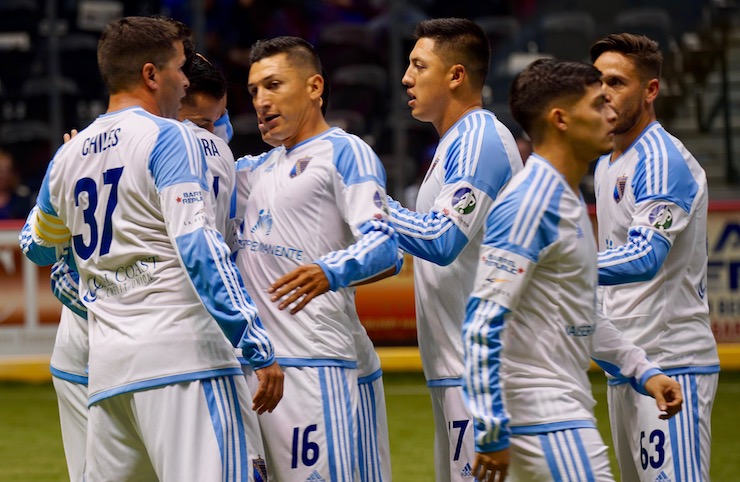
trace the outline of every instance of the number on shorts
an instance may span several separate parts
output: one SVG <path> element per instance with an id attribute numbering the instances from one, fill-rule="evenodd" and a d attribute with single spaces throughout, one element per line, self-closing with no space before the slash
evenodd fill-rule
<path id="1" fill-rule="evenodd" d="M 665 458 L 665 434 L 660 430 L 655 430 L 650 433 L 648 440 L 649 444 L 654 444 L 654 455 L 649 455 L 647 449 L 644 445 L 644 440 L 646 436 L 644 431 L 641 432 L 640 441 L 640 457 L 642 469 L 647 471 L 648 465 L 655 469 L 659 468 L 663 465 Z"/>
<path id="2" fill-rule="evenodd" d="M 468 420 L 457 420 L 452 422 L 452 429 L 459 429 L 458 435 L 453 461 L 459 460 L 461 450 L 464 438 L 465 432 L 470 421 Z"/>
<path id="3" fill-rule="evenodd" d="M 300 442 L 300 428 L 296 426 L 293 430 L 291 468 L 296 469 L 298 466 L 298 459 L 299 445 L 301 445 L 300 449 L 301 455 L 301 461 L 304 466 L 311 466 L 315 464 L 319 457 L 319 446 L 317 443 L 309 441 L 309 434 L 317 430 L 317 425 L 314 424 L 307 427 L 303 433 L 302 440 L 302 445 Z"/>

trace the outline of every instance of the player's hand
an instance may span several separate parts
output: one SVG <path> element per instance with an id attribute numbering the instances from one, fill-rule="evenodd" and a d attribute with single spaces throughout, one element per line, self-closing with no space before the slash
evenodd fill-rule
<path id="1" fill-rule="evenodd" d="M 298 303 L 290 310 L 290 314 L 295 314 L 305 307 L 312 299 L 325 293 L 329 290 L 330 286 L 329 282 L 324 272 L 318 264 L 301 265 L 291 272 L 281 277 L 272 284 L 267 292 L 272 294 L 271 301 L 275 302 L 279 302 L 278 308 L 282 310 L 294 303 Z"/>
<path id="2" fill-rule="evenodd" d="M 477 481 L 482 482 L 502 482 L 506 479 L 510 458 L 510 448 L 497 451 L 485 453 L 476 453 L 476 458 L 473 467 L 473 474 Z"/>
<path id="3" fill-rule="evenodd" d="M 282 398 L 283 394 L 283 388 L 284 374 L 277 362 L 267 366 L 254 371 L 258 379 L 258 388 L 253 398 L 253 410 L 260 414 L 266 412 L 272 412 Z"/>
<path id="4" fill-rule="evenodd" d="M 70 132 L 71 133 L 64 133 L 63 136 L 63 142 L 66 143 L 68 142 L 79 133 L 78 132 L 76 129 L 72 129 Z"/>
<path id="5" fill-rule="evenodd" d="M 648 379 L 645 383 L 645 390 L 656 400 L 656 404 L 661 413 L 659 418 L 665 420 L 671 418 L 681 410 L 683 399 L 680 384 L 675 380 L 663 374 L 658 374 Z"/>

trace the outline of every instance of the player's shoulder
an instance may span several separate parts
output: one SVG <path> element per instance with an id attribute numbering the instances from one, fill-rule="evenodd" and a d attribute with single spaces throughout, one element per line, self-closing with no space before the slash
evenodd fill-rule
<path id="1" fill-rule="evenodd" d="M 655 122 L 648 126 L 635 142 L 635 148 L 638 154 L 638 162 L 656 163 L 657 162 L 666 164 L 670 166 L 684 165 L 693 161 L 693 157 L 680 140 L 666 131 L 660 123 Z"/>
<path id="2" fill-rule="evenodd" d="M 236 171 L 254 171 L 262 165 L 269 159 L 279 155 L 286 149 L 282 146 L 278 146 L 268 151 L 255 155 L 246 155 L 239 157 L 236 161 Z"/>

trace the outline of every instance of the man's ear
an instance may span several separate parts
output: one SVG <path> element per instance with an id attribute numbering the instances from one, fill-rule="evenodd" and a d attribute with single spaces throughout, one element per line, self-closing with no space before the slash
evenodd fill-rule
<path id="1" fill-rule="evenodd" d="M 463 82 L 467 74 L 465 67 L 461 64 L 455 64 L 449 69 L 450 83 L 450 88 L 455 89 L 459 87 Z"/>
<path id="2" fill-rule="evenodd" d="M 315 100 L 320 99 L 323 93 L 324 87 L 324 81 L 323 77 L 319 74 L 314 74 L 307 79 L 307 87 L 311 100 Z"/>
<path id="3" fill-rule="evenodd" d="M 567 111 L 561 108 L 552 108 L 547 114 L 546 119 L 549 124 L 559 131 L 563 132 L 566 131 L 569 125 L 569 117 Z"/>
<path id="4" fill-rule="evenodd" d="M 157 89 L 157 76 L 158 70 L 153 63 L 146 63 L 142 68 L 142 78 L 145 83 L 149 88 L 153 89 Z"/>
<path id="5" fill-rule="evenodd" d="M 646 98 L 647 103 L 654 103 L 658 95 L 660 88 L 660 84 L 659 80 L 654 78 L 649 80 L 645 88 Z"/>

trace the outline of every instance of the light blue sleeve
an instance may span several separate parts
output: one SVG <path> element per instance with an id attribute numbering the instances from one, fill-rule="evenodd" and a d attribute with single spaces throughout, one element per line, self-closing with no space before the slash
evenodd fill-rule
<path id="1" fill-rule="evenodd" d="M 474 421 L 476 452 L 492 452 L 507 448 L 510 444 L 509 420 L 503 403 L 503 391 L 500 378 L 500 361 L 502 349 L 501 335 L 504 329 L 505 317 L 509 311 L 493 302 L 471 297 L 467 304 L 466 315 L 462 326 L 463 350 L 465 357 L 465 374 L 463 388 L 466 403 Z"/>
<path id="2" fill-rule="evenodd" d="M 415 212 L 404 208 L 397 202 L 389 199 L 392 220 L 398 234 L 399 246 L 410 254 L 442 266 L 450 264 L 469 243 L 469 232 L 476 232 L 485 222 L 488 211 L 499 192 L 512 176 L 512 161 L 497 130 L 493 116 L 476 115 L 467 118 L 466 122 L 478 125 L 458 125 L 461 133 L 448 149 L 440 167 L 444 170 L 444 186 L 431 211 L 427 213 Z M 450 196 L 450 190 L 460 192 L 471 191 L 471 187 L 477 190 L 483 199 L 476 199 L 478 206 L 466 222 L 469 226 L 468 230 L 463 229 L 451 218 L 449 206 L 440 198 Z"/>
<path id="3" fill-rule="evenodd" d="M 651 280 L 659 271 L 668 255 L 670 248 L 670 243 L 662 236 L 653 230 L 643 227 L 632 227 L 629 231 L 629 239 L 627 244 L 608 250 L 600 252 L 598 256 L 598 272 L 600 285 L 616 285 Z"/>
<path id="4" fill-rule="evenodd" d="M 230 342 L 235 346 L 242 348 L 244 356 L 256 370 L 274 362 L 274 349 L 257 314 L 257 310 L 245 289 L 240 273 L 230 258 L 230 252 L 219 232 L 213 229 L 199 229 L 190 233 L 177 237 L 177 248 L 186 270 L 207 311 L 214 317 Z"/>
<path id="5" fill-rule="evenodd" d="M 632 182 L 632 187 L 635 197 L 636 211 L 628 231 L 628 240 L 626 244 L 599 253 L 599 285 L 613 285 L 645 281 L 652 279 L 659 271 L 668 255 L 671 245 L 668 239 L 658 229 L 650 215 L 646 215 L 645 211 L 659 212 L 665 209 L 672 217 L 672 223 L 664 229 L 674 237 L 686 226 L 684 220 L 689 214 L 699 187 L 690 170 L 685 159 L 663 129 L 652 129 L 647 132 L 635 147 L 639 156 Z M 677 206 L 681 212 L 675 209 L 671 213 L 670 206 Z"/>
<path id="6" fill-rule="evenodd" d="M 385 206 L 385 172 L 379 158 L 366 143 L 351 135 L 342 135 L 328 138 L 334 145 L 334 163 L 338 177 L 337 184 L 345 188 L 338 189 L 336 201 L 348 224 L 359 232 L 359 239 L 345 249 L 330 252 L 315 261 L 323 270 L 329 282 L 332 292 L 371 278 L 398 264 L 397 255 L 398 245 L 394 230 L 389 221 Z"/>
<path id="7" fill-rule="evenodd" d="M 437 211 L 432 211 L 428 213 L 420 213 L 406 209 L 393 199 L 388 196 L 388 203 L 393 224 L 398 234 L 398 244 L 401 249 L 415 256 L 437 264 L 443 266 L 449 265 L 467 245 L 469 240 L 460 228 L 446 215 Z M 402 226 L 397 221 L 404 222 Z M 412 225 L 411 230 L 406 227 Z"/>
<path id="8" fill-rule="evenodd" d="M 33 227 L 33 221 L 39 208 L 37 204 L 30 212 L 24 225 L 19 235 L 19 244 L 22 251 L 27 258 L 35 264 L 41 266 L 46 266 L 53 265 L 57 260 L 56 248 L 52 247 L 40 246 L 34 242 L 32 233 Z"/>
<path id="9" fill-rule="evenodd" d="M 50 279 L 52 291 L 57 299 L 76 314 L 84 319 L 87 319 L 87 309 L 82 303 L 79 297 L 79 275 L 74 266 L 74 262 L 69 248 L 66 248 L 62 256 L 52 267 Z"/>
<path id="10" fill-rule="evenodd" d="M 240 274 L 230 256 L 230 250 L 220 233 L 208 225 L 197 213 L 203 210 L 210 197 L 202 194 L 200 201 L 179 206 L 167 196 L 161 196 L 164 219 L 175 220 L 185 217 L 192 223 L 168 222 L 169 237 L 173 240 L 182 264 L 203 304 L 233 345 L 242 348 L 245 357 L 256 370 L 274 362 L 274 349 L 257 315 L 256 308 L 246 292 Z M 149 161 L 149 167 L 158 191 L 181 186 L 187 191 L 199 188 L 204 192 L 208 190 L 205 156 L 200 143 L 190 129 L 180 124 L 162 119 L 157 121 L 160 128 L 160 134 Z"/>

